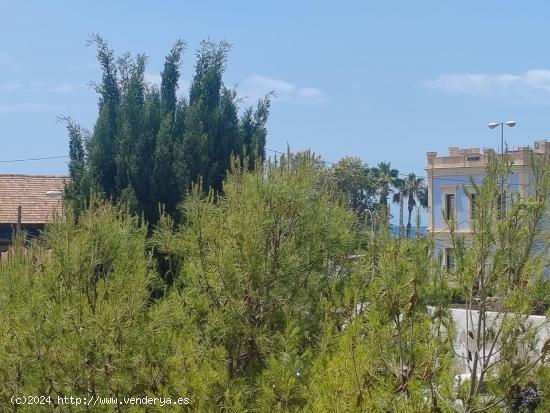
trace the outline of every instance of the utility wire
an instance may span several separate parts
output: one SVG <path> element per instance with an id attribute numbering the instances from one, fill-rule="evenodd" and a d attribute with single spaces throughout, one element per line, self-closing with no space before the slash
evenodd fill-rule
<path id="1" fill-rule="evenodd" d="M 68 155 L 61 155 L 57 156 L 42 157 L 32 158 L 17 159 L 5 160 L 0 160 L 0 163 L 11 163 L 33 161 L 47 160 L 68 158 Z M 432 179 L 439 179 L 447 181 L 466 182 L 472 182 L 469 180 L 465 180 L 448 178 L 440 177 L 432 177 Z M 277 154 L 288 155 L 287 152 L 284 152 L 269 148 L 266 148 L 266 150 Z M 335 165 L 338 163 L 327 161 L 320 159 L 319 161 L 325 164 Z M 455 224 L 457 227 L 471 219 L 469 218 Z M 523 184 L 521 188 L 517 188 L 519 190 L 526 188 L 531 184 Z M 424 176 L 416 176 L 424 179 L 429 179 L 428 177 Z M 427 237 L 427 234 L 419 234 L 420 236 Z M 522 185 L 518 183 L 516 184 L 510 183 L 509 185 Z M 397 174 L 403 176 L 409 176 L 406 174 Z M 435 241 L 441 241 L 440 239 Z"/>
<path id="2" fill-rule="evenodd" d="M 11 163 L 33 161 L 47 160 L 68 158 L 68 155 L 61 155 L 57 156 L 42 157 L 32 158 L 17 159 L 5 160 L 0 160 L 0 163 Z M 467 179 L 457 179 L 442 177 L 432 177 L 431 179 L 436 180 L 441 180 L 451 182 L 471 183 L 471 180 Z M 287 155 L 288 153 L 269 148 L 266 148 L 266 150 L 277 154 Z M 319 161 L 325 164 L 333 165 L 337 165 L 337 163 L 324 160 L 320 159 Z M 418 178 L 426 179 L 430 179 L 429 177 L 425 176 L 421 176 L 417 175 Z M 399 176 L 407 177 L 409 174 L 398 173 Z M 522 185 L 519 183 L 509 183 L 509 185 Z"/>
<path id="3" fill-rule="evenodd" d="M 11 163 L 20 162 L 35 161 L 44 160 L 57 159 L 68 158 L 68 156 L 66 155 L 61 155 L 59 156 L 42 157 L 34 158 L 17 159 L 7 160 L 0 160 L 0 163 Z"/>

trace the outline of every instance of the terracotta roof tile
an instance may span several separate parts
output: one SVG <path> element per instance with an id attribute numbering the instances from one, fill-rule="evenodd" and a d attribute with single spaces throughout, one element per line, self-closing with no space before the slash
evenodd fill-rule
<path id="1" fill-rule="evenodd" d="M 18 206 L 22 206 L 21 222 L 24 224 L 41 224 L 49 222 L 58 214 L 61 212 L 61 199 L 57 197 L 54 198 L 47 195 L 48 191 L 63 191 L 70 178 L 63 176 L 16 175 L 0 175 L 0 224 L 13 224 L 17 222 L 17 212 Z"/>

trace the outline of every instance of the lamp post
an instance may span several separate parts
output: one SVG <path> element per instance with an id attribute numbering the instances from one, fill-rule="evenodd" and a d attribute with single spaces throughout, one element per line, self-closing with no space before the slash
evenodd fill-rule
<path id="1" fill-rule="evenodd" d="M 503 133 L 504 128 L 503 130 L 504 125 L 508 126 L 509 127 L 513 127 L 517 124 L 516 123 L 515 121 L 509 120 L 511 121 L 499 122 L 492 122 L 488 124 L 489 129 L 494 129 L 498 126 L 501 126 L 501 152 L 502 158 L 504 154 L 504 150 L 503 146 L 504 144 Z"/>
<path id="2" fill-rule="evenodd" d="M 504 161 L 504 137 L 503 139 L 504 131 L 504 125 L 509 127 L 513 127 L 516 125 L 516 121 L 510 120 L 509 121 L 499 122 L 492 122 L 488 124 L 489 129 L 494 129 L 500 125 L 501 131 L 501 160 Z M 504 177 L 502 177 L 501 182 L 500 208 L 501 217 L 505 216 L 504 215 L 505 204 L 504 201 Z"/>

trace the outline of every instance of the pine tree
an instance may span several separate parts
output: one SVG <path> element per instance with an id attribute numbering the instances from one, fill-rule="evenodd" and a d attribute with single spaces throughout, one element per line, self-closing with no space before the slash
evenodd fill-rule
<path id="1" fill-rule="evenodd" d="M 548 283 L 543 277 L 546 258 L 534 245 L 548 245 L 541 231 L 550 185 L 548 165 L 536 165 L 532 178 L 533 192 L 511 197 L 505 217 L 499 214 L 499 186 L 509 169 L 491 164 L 483 185 L 473 185 L 477 195 L 472 237 L 468 242 L 449 224 L 456 256 L 456 268 L 442 269 L 433 259 L 434 245 L 431 239 L 394 239 L 386 229 L 373 233 L 365 244 L 355 224 L 356 215 L 324 181 L 327 167 L 308 151 L 252 171 L 237 163 L 223 182 L 223 193 L 205 192 L 197 184 L 183 203 L 186 220 L 179 224 L 164 213 L 154 231 L 126 208 L 94 200 L 77 219 L 71 214 L 51 224 L 32 243 L 18 236 L 0 268 L 0 411 L 52 411 L 52 405 L 14 406 L 12 396 L 41 395 L 57 403 L 57 397 L 189 397 L 191 411 L 325 412 L 330 411 L 434 412 L 548 411 L 548 397 L 550 342 L 538 342 L 536 328 L 527 319 L 528 314 L 547 311 Z M 456 332 L 451 307 L 453 292 L 464 298 L 469 317 L 478 321 L 469 327 L 471 376 L 459 383 L 457 364 L 469 358 L 454 343 Z M 71 170 L 76 177 L 81 169 L 83 132 L 75 123 L 68 122 L 73 144 Z M 54 405 L 58 411 L 90 411 L 90 406 Z M 114 405 L 99 405 L 92 411 L 113 411 Z M 139 407 L 117 404 L 115 410 L 132 411 Z M 151 249 L 163 255 L 164 261 L 155 262 Z M 167 410 L 157 404 L 150 411 Z"/>
<path id="2" fill-rule="evenodd" d="M 247 407 L 256 402 L 273 411 L 289 411 L 305 404 L 305 384 L 317 336 L 322 328 L 325 303 L 330 297 L 337 269 L 346 265 L 346 258 L 355 245 L 353 230 L 354 216 L 341 205 L 330 192 L 316 188 L 317 178 L 313 163 L 305 163 L 292 173 L 280 168 L 270 169 L 266 179 L 262 171 L 248 172 L 235 169 L 225 182 L 223 195 L 214 198 L 212 190 L 205 198 L 198 187 L 187 199 L 185 205 L 186 224 L 173 232 L 169 225 L 154 233 L 153 242 L 159 248 L 181 258 L 179 274 L 175 283 L 176 290 L 182 290 L 177 307 L 187 309 L 189 315 L 207 336 L 209 345 L 223 347 L 226 357 L 226 373 L 233 384 L 241 383 Z"/>

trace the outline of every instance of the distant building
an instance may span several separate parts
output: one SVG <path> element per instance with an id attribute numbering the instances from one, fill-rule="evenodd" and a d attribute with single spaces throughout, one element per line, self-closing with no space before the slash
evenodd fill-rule
<path id="1" fill-rule="evenodd" d="M 8 248 L 18 224 L 18 218 L 22 230 L 26 232 L 31 236 L 35 235 L 57 216 L 62 215 L 62 204 L 63 192 L 69 178 L 65 176 L 14 175 L 0 175 L 0 252 L 5 252 Z"/>
<path id="2" fill-rule="evenodd" d="M 435 152 L 427 152 L 428 202 L 428 226 L 427 231 L 435 240 L 435 246 L 437 255 L 441 253 L 443 265 L 447 267 L 454 266 L 453 252 L 448 228 L 445 220 L 453 217 L 456 223 L 456 232 L 462 234 L 471 234 L 471 225 L 472 209 L 475 204 L 475 194 L 471 182 L 482 183 L 490 155 L 496 152 L 492 149 L 483 149 L 477 148 L 461 149 L 457 147 L 450 147 L 447 155 L 439 155 Z M 528 193 L 532 175 L 532 161 L 534 156 L 550 156 L 550 143 L 545 140 L 536 140 L 533 148 L 527 146 L 507 151 L 507 157 L 513 162 L 512 173 L 504 184 L 504 208 L 511 193 L 518 192 L 524 195 Z"/>

